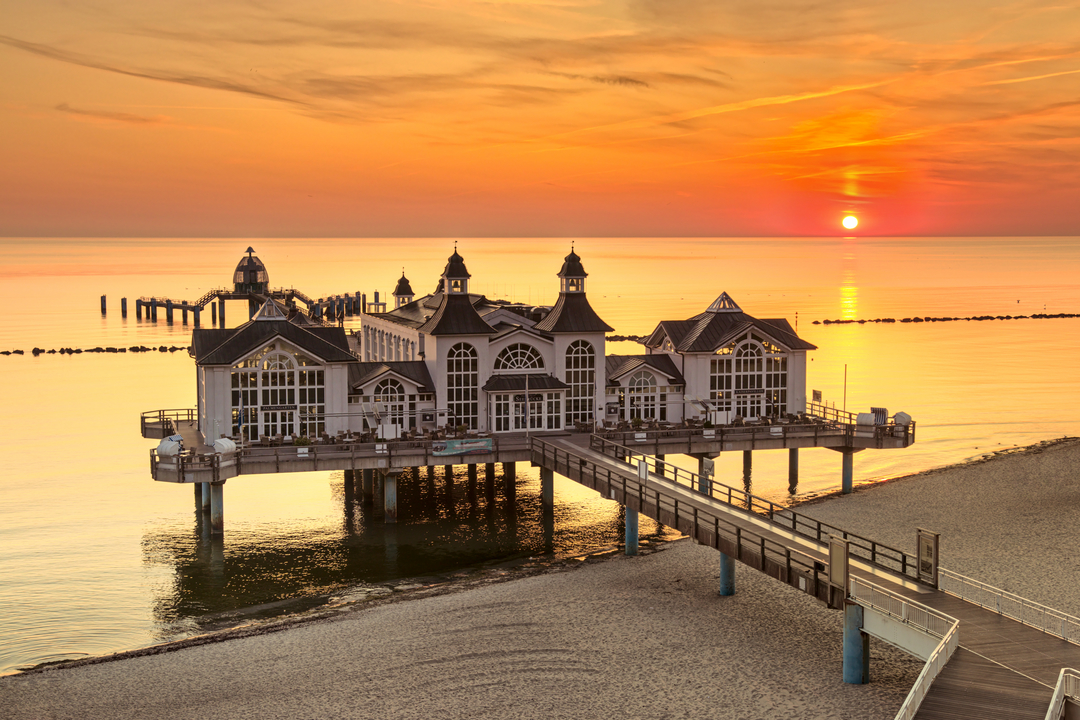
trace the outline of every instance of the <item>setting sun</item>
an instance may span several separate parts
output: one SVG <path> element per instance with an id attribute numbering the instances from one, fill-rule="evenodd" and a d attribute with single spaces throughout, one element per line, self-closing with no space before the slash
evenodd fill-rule
<path id="1" fill-rule="evenodd" d="M 843 218 L 842 223 L 845 228 L 850 230 L 856 228 L 858 224 L 858 219 L 854 216 L 849 215 Z"/>

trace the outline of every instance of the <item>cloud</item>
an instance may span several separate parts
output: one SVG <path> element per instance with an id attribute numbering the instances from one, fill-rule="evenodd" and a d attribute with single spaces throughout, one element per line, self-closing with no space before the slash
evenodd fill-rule
<path id="1" fill-rule="evenodd" d="M 169 123 L 173 120 L 165 115 L 146 116 L 127 113 L 89 110 L 71 107 L 66 103 L 60 103 L 55 109 L 62 112 L 76 116 L 135 125 L 157 125 Z"/>

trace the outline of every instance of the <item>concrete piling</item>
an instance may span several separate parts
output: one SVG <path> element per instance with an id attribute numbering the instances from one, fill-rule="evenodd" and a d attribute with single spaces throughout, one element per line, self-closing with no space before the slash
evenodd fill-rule
<path id="1" fill-rule="evenodd" d="M 734 558 L 721 551 L 720 561 L 719 594 L 722 596 L 731 596 L 735 594 L 735 562 Z"/>
<path id="2" fill-rule="evenodd" d="M 843 640 L 843 682 L 850 684 L 865 684 L 869 682 L 869 637 L 862 631 L 863 623 L 863 607 L 854 602 L 845 602 L 844 611 Z"/>

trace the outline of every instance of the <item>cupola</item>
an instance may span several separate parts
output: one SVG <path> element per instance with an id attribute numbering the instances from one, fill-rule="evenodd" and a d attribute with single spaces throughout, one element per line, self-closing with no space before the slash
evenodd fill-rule
<path id="1" fill-rule="evenodd" d="M 468 294 L 468 281 L 471 276 L 465 266 L 463 258 L 459 255 L 455 247 L 454 253 L 450 257 L 443 273 L 444 289 L 447 294 Z"/>
<path id="2" fill-rule="evenodd" d="M 576 254 L 572 248 L 571 253 L 565 257 L 562 267 L 558 274 L 560 281 L 560 293 L 585 293 L 585 279 L 587 275 L 581 263 L 580 257 Z"/>
<path id="3" fill-rule="evenodd" d="M 269 286 L 268 273 L 262 261 L 254 255 L 254 249 L 250 247 L 245 251 L 249 254 L 239 262 L 234 273 L 234 292 L 239 293 L 250 293 L 267 294 Z"/>
<path id="4" fill-rule="evenodd" d="M 412 302 L 414 297 L 414 293 L 408 280 L 403 272 L 401 277 L 398 281 L 393 294 L 395 298 L 395 309 Z"/>

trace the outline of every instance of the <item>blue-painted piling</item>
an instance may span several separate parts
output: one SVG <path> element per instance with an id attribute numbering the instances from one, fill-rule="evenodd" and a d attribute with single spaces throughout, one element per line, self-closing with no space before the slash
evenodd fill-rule
<path id="1" fill-rule="evenodd" d="M 625 554 L 628 556 L 634 556 L 638 555 L 639 540 L 639 512 L 626 506 L 625 511 Z"/>
<path id="2" fill-rule="evenodd" d="M 853 460 L 854 452 L 845 449 L 842 453 L 842 494 L 849 494 L 853 492 Z"/>
<path id="3" fill-rule="evenodd" d="M 863 608 L 856 603 L 846 602 L 844 609 L 843 644 L 843 682 L 850 684 L 865 684 L 869 682 L 869 637 L 862 631 L 863 623 Z"/>
<path id="4" fill-rule="evenodd" d="M 735 562 L 734 558 L 721 551 L 720 561 L 719 594 L 722 596 L 731 596 L 735 594 Z"/>

